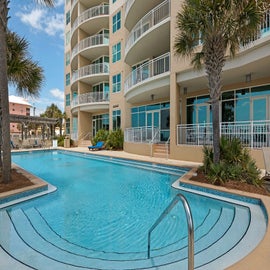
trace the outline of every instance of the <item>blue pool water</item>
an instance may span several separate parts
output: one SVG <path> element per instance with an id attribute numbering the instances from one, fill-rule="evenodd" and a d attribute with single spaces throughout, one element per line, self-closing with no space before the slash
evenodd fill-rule
<path id="1" fill-rule="evenodd" d="M 249 247 L 240 258 L 253 248 L 250 242 L 254 245 L 262 238 L 266 227 L 265 217 L 259 205 L 247 205 L 240 202 L 230 203 L 222 199 L 215 199 L 185 190 L 174 189 L 171 185 L 189 169 L 149 163 L 130 161 L 122 159 L 100 157 L 95 155 L 85 155 L 55 150 L 17 153 L 12 154 L 13 162 L 35 175 L 57 187 L 57 191 L 43 197 L 16 205 L 0 212 L 0 227 L 10 223 L 11 232 L 10 237 L 0 232 L 0 244 L 7 249 L 9 254 L 19 262 L 36 269 L 49 269 L 43 266 L 48 259 L 51 269 L 74 269 L 68 267 L 80 267 L 86 269 L 145 269 L 157 266 L 172 265 L 171 269 L 175 269 L 173 264 L 177 263 L 184 268 L 187 262 L 187 227 L 183 208 L 180 203 L 173 209 L 153 232 L 151 239 L 151 255 L 153 259 L 147 260 L 147 237 L 149 229 L 172 200 L 177 193 L 181 192 L 187 199 L 192 211 L 195 230 L 195 261 L 196 269 L 223 269 L 222 263 L 218 261 L 219 268 L 210 265 L 229 253 L 230 260 L 225 258 L 226 266 L 232 261 L 239 259 L 239 254 L 233 249 L 241 250 L 241 245 Z M 261 236 L 256 235 L 256 241 L 254 241 L 254 231 L 260 228 Z M 21 244 L 14 247 L 10 244 L 16 238 Z M 259 223 L 253 224 L 254 212 Z M 236 259 L 230 252 L 238 256 Z"/>

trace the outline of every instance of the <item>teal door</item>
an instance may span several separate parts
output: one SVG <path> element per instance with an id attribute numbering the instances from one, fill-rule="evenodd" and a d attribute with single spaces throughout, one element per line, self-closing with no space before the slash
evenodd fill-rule
<path id="1" fill-rule="evenodd" d="M 149 111 L 151 112 L 147 112 L 146 117 L 147 135 L 147 141 L 151 141 L 154 138 L 154 139 L 159 141 L 159 134 L 156 132 L 159 130 L 160 126 L 160 111 Z M 155 138 L 153 137 L 155 136 Z"/>

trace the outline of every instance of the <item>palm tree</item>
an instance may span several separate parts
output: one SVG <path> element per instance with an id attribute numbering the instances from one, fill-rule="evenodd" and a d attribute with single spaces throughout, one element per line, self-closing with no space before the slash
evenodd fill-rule
<path id="1" fill-rule="evenodd" d="M 253 39 L 260 29 L 260 24 L 265 12 L 269 7 L 269 0 L 190 0 L 186 0 L 183 5 L 181 10 L 177 15 L 177 24 L 178 34 L 175 40 L 174 46 L 176 54 L 191 57 L 191 62 L 195 69 L 204 67 L 208 81 L 208 85 L 210 94 L 210 101 L 212 108 L 213 139 L 214 163 L 219 163 L 220 157 L 220 149 L 219 142 L 220 138 L 219 119 L 219 101 L 221 93 L 222 83 L 222 71 L 228 56 L 226 52 L 230 52 L 231 58 L 235 55 L 241 45 L 245 44 Z"/>
<path id="2" fill-rule="evenodd" d="M 17 87 L 17 91 L 19 95 L 25 95 L 38 96 L 44 78 L 43 73 L 43 68 L 39 67 L 37 63 L 32 61 L 32 60 L 28 54 L 28 49 L 29 43 L 23 38 L 19 37 L 16 33 L 8 31 L 7 34 L 7 68 L 8 82 L 13 84 Z M 2 147 L 0 143 L 0 167 L 2 167 L 1 152 Z M 2 124 L 0 121 L 0 139 L 2 132 Z"/>
<path id="3" fill-rule="evenodd" d="M 62 121 L 64 117 L 64 115 L 60 109 L 59 110 L 58 106 L 53 103 L 51 105 L 47 107 L 45 112 L 42 114 L 40 114 L 41 117 L 54 118 L 60 119 L 59 120 L 57 124 L 55 126 L 60 128 L 60 135 L 62 135 Z"/>
<path id="4" fill-rule="evenodd" d="M 18 34 L 8 31 L 7 34 L 7 70 L 8 82 L 14 84 L 17 88 L 18 94 L 23 96 L 28 95 L 37 97 L 39 95 L 39 91 L 42 85 L 44 79 L 43 70 L 38 64 L 32 60 L 28 53 L 29 49 L 29 44 L 25 38 L 21 38 Z"/>
<path id="5" fill-rule="evenodd" d="M 2 142 L 3 149 L 2 168 L 2 177 L 4 182 L 6 183 L 10 181 L 11 163 L 10 135 L 9 105 L 8 96 L 8 87 L 7 64 L 7 36 L 8 12 L 8 8 L 9 0 L 0 0 L 0 120 L 2 124 L 2 138 L 0 138 Z M 53 0 L 35 0 L 39 3 L 44 4 L 48 6 L 53 6 Z"/>

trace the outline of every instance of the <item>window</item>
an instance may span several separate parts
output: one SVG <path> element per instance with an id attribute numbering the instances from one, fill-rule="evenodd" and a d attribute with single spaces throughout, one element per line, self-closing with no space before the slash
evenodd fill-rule
<path id="1" fill-rule="evenodd" d="M 69 10 L 66 14 L 66 24 L 67 26 L 70 22 L 70 12 Z"/>
<path id="2" fill-rule="evenodd" d="M 113 29 L 112 28 L 113 32 L 114 33 L 121 28 L 121 11 L 118 12 L 118 13 L 113 16 L 113 24 L 112 22 L 113 27 L 112 25 Z"/>
<path id="3" fill-rule="evenodd" d="M 101 115 L 94 115 L 92 119 L 92 123 L 93 137 L 95 136 L 98 131 L 102 129 L 103 130 L 109 130 L 109 114 L 103 114 Z"/>
<path id="4" fill-rule="evenodd" d="M 113 0 L 113 4 L 114 3 L 118 0 Z"/>
<path id="5" fill-rule="evenodd" d="M 121 112 L 120 110 L 116 110 L 114 111 L 113 112 L 113 117 L 112 115 L 113 120 L 112 118 L 113 122 L 113 130 L 115 130 L 120 129 L 121 125 Z"/>
<path id="6" fill-rule="evenodd" d="M 70 52 L 67 52 L 65 55 L 65 63 L 67 67 L 70 63 Z"/>
<path id="7" fill-rule="evenodd" d="M 66 97 L 66 106 L 70 106 L 70 94 L 67 94 Z"/>
<path id="8" fill-rule="evenodd" d="M 69 73 L 67 74 L 66 75 L 66 86 L 70 85 L 70 73 Z"/>
<path id="9" fill-rule="evenodd" d="M 70 134 L 70 119 L 68 119 L 70 118 L 66 119 L 66 134 Z"/>
<path id="10" fill-rule="evenodd" d="M 118 43 L 112 47 L 112 62 L 114 63 L 120 60 L 121 58 L 121 42 Z"/>
<path id="11" fill-rule="evenodd" d="M 120 92 L 121 90 L 121 75 L 120 73 L 115 75 L 112 78 L 112 91 L 113 93 Z"/>

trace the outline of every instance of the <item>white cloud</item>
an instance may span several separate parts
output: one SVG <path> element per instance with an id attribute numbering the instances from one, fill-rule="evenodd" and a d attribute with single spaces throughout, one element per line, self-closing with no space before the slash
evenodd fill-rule
<path id="1" fill-rule="evenodd" d="M 42 30 L 42 21 L 44 17 L 45 13 L 45 10 L 38 9 L 34 9 L 30 13 L 26 14 L 20 13 L 15 14 L 19 17 L 20 17 L 21 21 L 26 24 L 29 25 L 35 29 Z"/>
<path id="2" fill-rule="evenodd" d="M 46 25 L 45 29 L 44 29 L 47 34 L 53 36 L 57 34 L 57 33 L 61 33 L 61 35 L 64 31 L 64 16 L 65 15 L 57 13 L 59 14 L 55 14 L 55 16 L 48 18 L 44 24 L 44 26 Z"/>
<path id="3" fill-rule="evenodd" d="M 63 38 L 64 28 L 64 15 L 63 13 L 59 13 L 51 12 L 52 10 L 37 8 L 30 10 L 30 12 L 25 9 L 24 12 L 17 12 L 16 15 L 25 24 L 40 32 L 44 32 L 49 35 L 51 36 L 55 36 L 59 34 L 61 38 Z M 60 0 L 57 2 L 61 2 Z"/>
<path id="4" fill-rule="evenodd" d="M 56 0 L 55 3 L 55 7 L 60 7 L 60 6 L 64 5 L 65 1 L 66 0 Z"/>
<path id="5" fill-rule="evenodd" d="M 61 100 L 64 100 L 64 92 L 57 88 L 53 88 L 55 89 L 51 89 L 50 92 L 53 96 Z"/>

